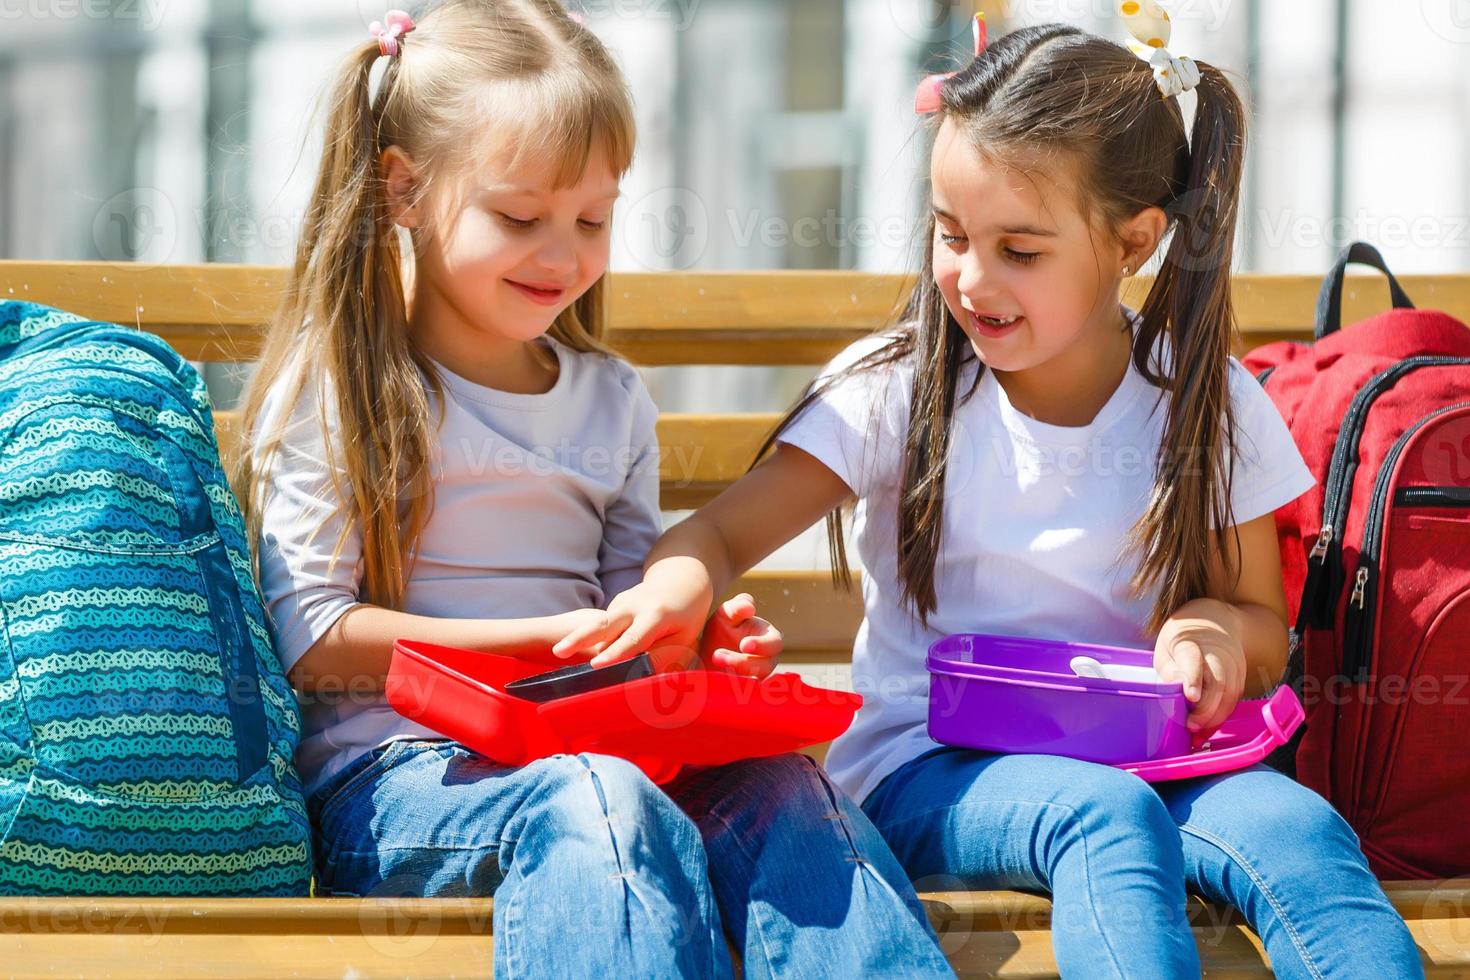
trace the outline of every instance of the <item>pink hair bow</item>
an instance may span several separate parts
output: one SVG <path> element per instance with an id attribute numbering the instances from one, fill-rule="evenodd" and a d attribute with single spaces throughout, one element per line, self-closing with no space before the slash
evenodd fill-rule
<path id="1" fill-rule="evenodd" d="M 369 26 L 370 34 L 378 40 L 380 55 L 395 56 L 400 52 L 400 38 L 415 29 L 415 23 L 408 13 L 399 9 L 394 9 L 387 12 L 384 19 L 386 23 L 375 21 Z"/>
<path id="2" fill-rule="evenodd" d="M 919 85 L 915 99 L 915 112 L 922 115 L 935 113 L 942 105 L 942 87 L 956 72 L 928 76 Z M 977 59 L 986 49 L 988 42 L 988 32 L 984 13 L 980 12 L 975 15 L 973 23 L 974 54 Z"/>

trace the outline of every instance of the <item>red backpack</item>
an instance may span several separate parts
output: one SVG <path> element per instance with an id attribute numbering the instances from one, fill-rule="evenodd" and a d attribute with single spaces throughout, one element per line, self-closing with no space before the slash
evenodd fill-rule
<path id="1" fill-rule="evenodd" d="M 1376 249 L 1359 242 L 1342 253 L 1318 298 L 1315 343 L 1274 343 L 1255 350 L 1245 360 L 1282 414 L 1319 485 L 1276 514 L 1292 632 L 1288 679 L 1302 696 L 1309 718 L 1294 759 L 1297 779 L 1328 798 L 1356 830 L 1374 871 L 1382 878 L 1439 878 L 1470 874 L 1470 629 L 1470 328 L 1443 312 L 1415 309 Z M 1372 265 L 1387 274 L 1394 310 L 1340 330 L 1344 270 L 1349 263 Z"/>

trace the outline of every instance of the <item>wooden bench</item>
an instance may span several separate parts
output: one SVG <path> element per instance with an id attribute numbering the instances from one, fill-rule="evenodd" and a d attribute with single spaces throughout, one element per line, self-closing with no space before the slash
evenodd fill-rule
<path id="1" fill-rule="evenodd" d="M 192 900 L 0 899 L 0 949 L 11 972 L 40 972 L 56 965 L 98 976 L 357 976 L 490 974 L 490 900 Z M 841 272 L 615 274 L 610 280 L 610 342 L 640 365 L 800 365 L 815 368 L 853 340 L 888 322 L 911 283 L 903 277 Z M 239 266 L 158 266 L 0 261 L 0 299 L 27 299 L 156 332 L 197 362 L 251 361 L 285 280 L 283 269 Z M 923 898 L 952 962 L 963 976 L 1054 977 L 1046 900 L 1010 892 L 924 894 Z M 663 506 L 670 510 L 698 507 L 742 474 L 778 415 L 766 414 L 663 415 L 659 422 Z M 862 612 L 858 596 L 835 589 L 826 570 L 760 570 L 740 582 L 787 635 L 786 663 L 844 664 Z M 1470 977 L 1470 881 L 1389 883 L 1385 886 L 1413 932 L 1431 976 Z M 1278 339 L 1308 340 L 1319 280 L 1315 277 L 1241 275 L 1233 283 L 1241 327 L 1240 350 Z M 1269 968 L 1256 938 L 1227 910 L 1196 902 L 1191 909 L 1208 976 L 1269 976 Z M 1417 302 L 1470 320 L 1470 276 L 1402 276 L 1405 288 Z M 1387 305 L 1381 279 L 1349 278 L 1343 314 L 1349 323 Z M 222 442 L 239 438 L 237 417 L 226 410 L 218 413 Z M 1131 280 L 1125 302 L 1140 303 L 1149 283 Z"/>

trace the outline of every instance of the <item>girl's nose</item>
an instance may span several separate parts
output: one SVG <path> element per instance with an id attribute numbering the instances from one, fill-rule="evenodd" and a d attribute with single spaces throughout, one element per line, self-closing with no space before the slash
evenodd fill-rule
<path id="1" fill-rule="evenodd" d="M 543 268 L 548 274 L 558 276 L 568 276 L 575 272 L 577 265 L 577 253 L 573 244 L 558 235 L 547 240 L 536 254 L 537 264 Z"/>
<path id="2" fill-rule="evenodd" d="M 957 286 L 959 293 L 968 299 L 972 304 L 994 292 L 994 279 L 979 260 L 967 255 L 962 264 Z"/>

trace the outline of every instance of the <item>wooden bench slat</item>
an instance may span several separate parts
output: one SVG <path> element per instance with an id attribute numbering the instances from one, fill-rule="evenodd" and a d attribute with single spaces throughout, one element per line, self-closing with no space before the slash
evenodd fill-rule
<path id="1" fill-rule="evenodd" d="M 1014 932 L 954 933 L 942 937 L 941 942 L 951 966 L 959 977 L 1000 978 L 1004 980 L 1038 980 L 1058 977 L 1050 931 L 1018 931 Z M 1203 975 L 1211 980 L 1244 980 L 1248 978 L 1268 978 L 1272 976 L 1263 951 L 1255 936 L 1242 926 L 1215 933 L 1193 930 Z"/>
<path id="2" fill-rule="evenodd" d="M 1007 978 L 1011 980 L 1056 980 L 1058 974 L 1049 930 L 1021 930 L 1013 932 L 952 932 L 940 938 L 950 963 L 960 977 Z M 1191 930 L 1199 952 L 1203 976 L 1216 980 L 1253 980 L 1274 977 L 1260 940 L 1244 925 Z M 1465 920 L 1420 920 L 1407 923 L 1410 934 L 1417 946 L 1426 977 L 1438 980 L 1463 980 L 1470 975 L 1470 941 Z"/>
<path id="3" fill-rule="evenodd" d="M 761 616 L 772 621 L 781 629 L 785 643 L 784 660 L 803 663 L 848 662 L 851 658 L 852 643 L 863 617 L 860 574 L 853 572 L 853 590 L 849 592 L 835 585 L 829 570 L 757 570 L 742 577 L 729 591 L 731 595 L 749 591 Z"/>
<path id="4" fill-rule="evenodd" d="M 150 980 L 171 976 L 240 980 L 270 977 L 334 980 L 345 976 L 361 979 L 413 976 L 493 978 L 493 945 L 490 936 L 431 931 L 398 935 L 299 933 L 167 933 L 160 935 L 99 933 L 79 927 L 69 932 L 0 934 L 0 953 L 11 976 L 66 975 L 115 980 Z M 1026 930 L 1011 932 L 946 933 L 942 940 L 949 961 L 959 977 L 995 977 L 1016 980 L 1054 980 L 1058 977 L 1050 931 Z M 1205 976 L 1212 978 L 1267 978 L 1273 976 L 1258 939 L 1242 925 L 1219 930 L 1193 930 Z M 1410 933 L 1419 946 L 1427 977 L 1464 979 L 1470 972 L 1463 922 L 1436 920 L 1409 923 Z"/>
<path id="5" fill-rule="evenodd" d="M 484 934 L 492 929 L 493 898 L 142 898 L 120 897 L 0 897 L 0 932 L 64 930 L 80 923 L 111 931 L 194 932 L 246 931 L 300 933 L 377 929 L 387 922 L 399 933 L 432 926 L 439 934 Z M 1051 924 L 1051 900 L 1043 896 L 1008 890 L 985 891 L 928 891 L 919 895 L 932 921 L 939 925 L 961 922 L 970 931 L 1047 930 Z M 1466 933 L 1470 940 L 1470 882 L 1455 879 L 1439 881 L 1387 881 L 1381 886 L 1397 912 L 1408 922 L 1464 918 Z M 1195 926 L 1239 923 L 1236 913 L 1192 896 L 1189 914 Z M 1197 918 L 1203 910 L 1213 910 L 1213 917 L 1202 922 Z"/>
<path id="6" fill-rule="evenodd" d="M 664 413 L 659 416 L 657 434 L 660 447 L 661 504 L 665 510 L 694 509 L 711 500 L 747 471 L 767 436 L 781 420 L 777 413 L 706 415 Z"/>
<path id="7" fill-rule="evenodd" d="M 417 935 L 404 940 L 389 936 L 322 934 L 258 934 L 252 933 L 135 935 L 50 933 L 37 935 L 0 935 L 0 956 L 6 964 L 7 976 L 24 977 L 62 976 L 109 980 L 157 980 L 179 976 L 199 980 L 260 980 L 266 978 L 321 980 L 421 977 L 493 978 L 493 943 L 484 935 Z"/>
<path id="8" fill-rule="evenodd" d="M 610 341 L 637 363 L 652 365 L 691 364 L 820 365 L 851 341 L 888 322 L 912 281 L 911 277 L 844 271 L 614 273 L 609 280 Z M 157 266 L 99 262 L 31 262 L 0 260 L 0 298 L 30 299 L 101 319 L 136 325 L 162 335 L 188 358 L 204 361 L 246 361 L 257 355 L 262 327 L 270 319 L 286 277 L 285 268 L 218 264 Z M 1241 275 L 1234 277 L 1233 288 L 1245 348 L 1273 340 L 1308 338 L 1320 281 L 1316 276 Z M 1418 303 L 1470 320 L 1470 275 L 1401 276 L 1405 288 Z M 1380 276 L 1349 277 L 1344 300 L 1344 319 L 1350 323 L 1385 307 L 1387 291 Z M 1151 280 L 1137 276 L 1125 285 L 1124 300 L 1136 306 L 1146 294 Z"/>
<path id="9" fill-rule="evenodd" d="M 307 977 L 434 975 L 492 976 L 493 899 L 37 899 L 0 899 L 0 958 L 18 975 L 46 974 L 62 964 L 67 974 L 138 979 L 175 974 L 184 963 L 190 976 L 235 978 L 265 975 Z M 1048 899 L 1003 891 L 978 893 L 925 893 L 920 896 L 952 965 L 961 976 L 1056 977 Z M 1462 882 L 1389 882 L 1384 889 L 1407 922 L 1431 977 L 1466 976 L 1470 968 L 1470 889 Z M 1191 909 L 1194 935 L 1207 977 L 1270 977 L 1261 944 L 1233 912 L 1194 900 Z"/>
<path id="10" fill-rule="evenodd" d="M 1047 898 L 1022 892 L 1003 891 L 945 891 L 927 892 L 922 896 L 932 921 L 961 924 L 970 931 L 987 931 L 1025 929 L 1045 930 L 1051 927 L 1052 902 Z M 1460 880 L 1440 881 L 1395 881 L 1382 883 L 1385 893 L 1399 915 L 1407 921 L 1465 919 L 1466 937 L 1470 941 L 1470 885 Z M 1210 904 L 1192 895 L 1188 912 L 1191 923 L 1199 928 L 1241 923 L 1241 917 L 1229 907 Z"/>

